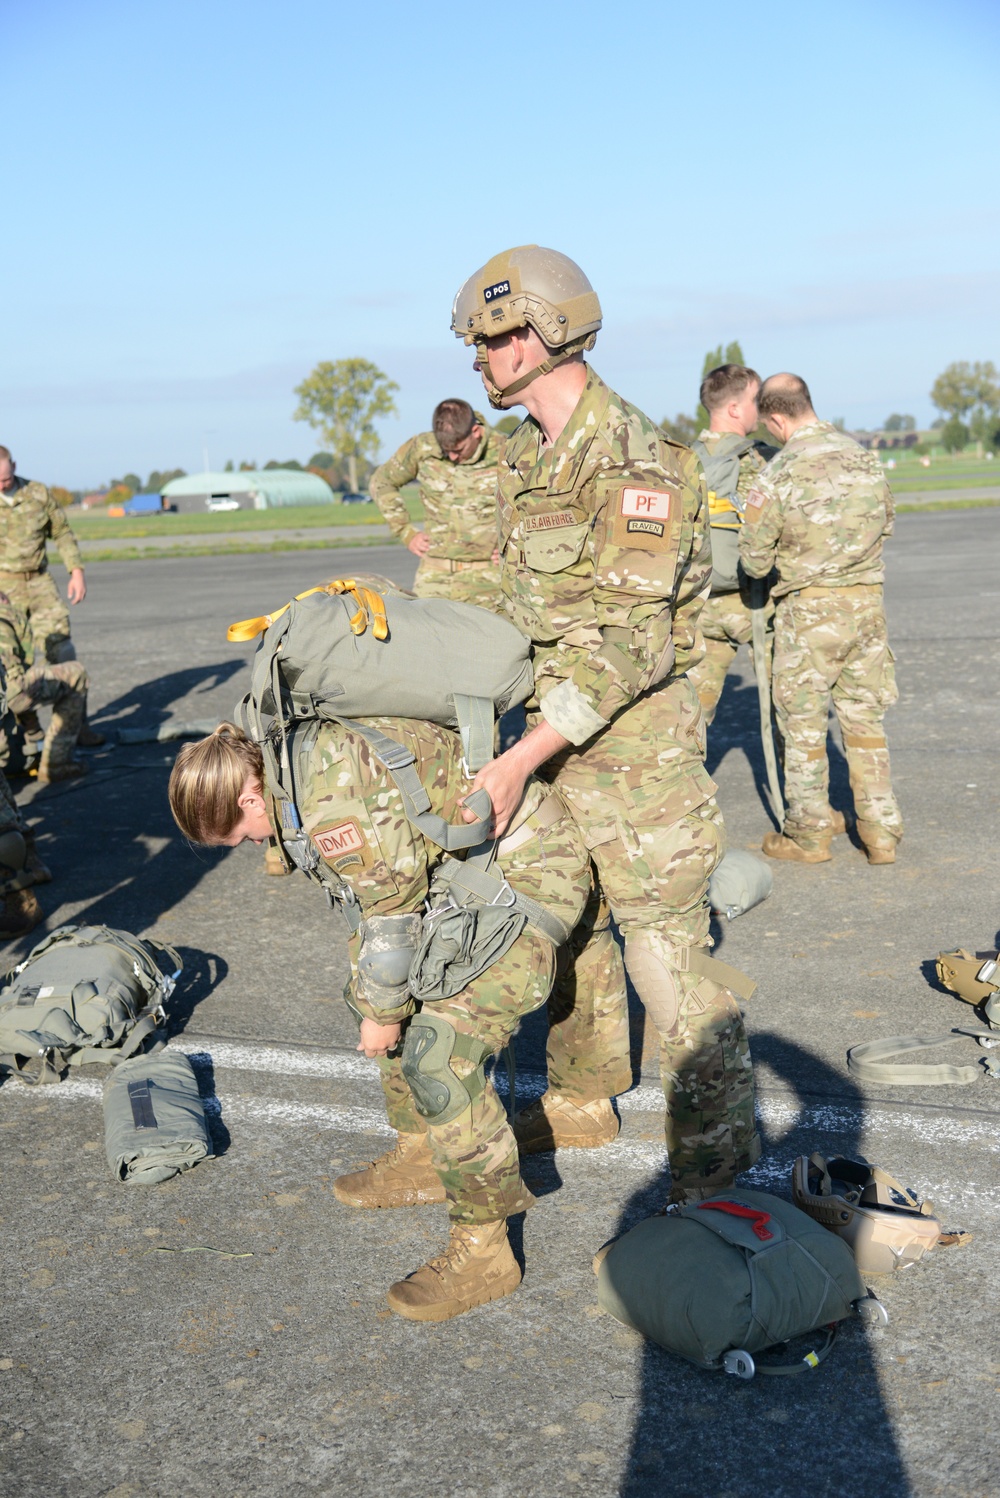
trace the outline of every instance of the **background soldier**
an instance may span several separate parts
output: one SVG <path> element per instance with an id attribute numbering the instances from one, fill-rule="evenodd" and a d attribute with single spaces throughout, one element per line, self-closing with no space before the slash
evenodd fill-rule
<path id="1" fill-rule="evenodd" d="M 722 821 L 704 765 L 703 714 L 685 672 L 700 644 L 696 621 L 709 585 L 710 563 L 704 492 L 693 453 L 666 439 L 649 419 L 610 390 L 583 361 L 602 323 L 599 300 L 577 264 L 555 251 L 527 245 L 498 255 L 468 279 L 455 298 L 451 328 L 476 350 L 476 364 L 494 408 L 524 404 L 530 415 L 507 441 L 499 469 L 501 584 L 507 616 L 533 641 L 536 693 L 528 734 L 476 776 L 492 797 L 497 833 L 503 833 L 531 772 L 545 764 L 578 822 L 625 943 L 625 964 L 660 1038 L 673 1200 L 697 1199 L 723 1188 L 759 1157 L 749 1048 L 730 982 L 747 993 L 753 986 L 709 956 L 708 880 L 724 849 Z"/>
<path id="2" fill-rule="evenodd" d="M 83 720 L 88 682 L 87 674 L 80 662 L 72 658 L 56 664 L 30 664 L 32 642 L 28 621 L 4 593 L 0 592 L 0 658 L 6 678 L 7 706 L 16 717 L 34 716 L 38 705 L 51 705 L 52 713 L 43 741 L 37 776 L 41 784 L 64 780 L 85 774 L 87 767 L 73 757 Z"/>
<path id="3" fill-rule="evenodd" d="M 738 467 L 738 481 L 732 495 L 716 491 L 709 480 L 709 512 L 713 552 L 721 551 L 721 543 L 730 539 L 735 554 L 746 500 L 752 481 L 777 450 L 750 437 L 758 423 L 757 397 L 761 381 L 754 369 L 727 363 L 711 371 L 702 382 L 699 399 L 709 414 L 709 428 L 702 430 L 693 446 L 702 463 L 728 455 Z M 713 569 L 712 592 L 698 619 L 705 641 L 705 656 L 688 671 L 710 725 L 714 717 L 727 674 L 740 644 L 752 644 L 751 587 L 764 587 L 745 578 L 722 579 L 717 568 Z M 762 603 L 768 626 L 773 618 L 773 603 Z M 755 669 L 766 668 L 766 663 L 755 663 Z"/>
<path id="4" fill-rule="evenodd" d="M 826 745 L 828 711 L 831 694 L 842 733 L 860 836 L 870 863 L 892 863 L 904 827 L 892 789 L 883 715 L 898 696 L 883 606 L 883 538 L 892 533 L 894 514 L 892 495 L 877 457 L 815 415 L 807 386 L 800 377 L 785 372 L 766 379 L 759 396 L 759 411 L 769 431 L 785 445 L 753 484 L 739 544 L 742 563 L 750 577 L 764 577 L 777 565 L 773 693 L 778 726 L 784 737 L 786 817 L 783 834 L 769 832 L 761 845 L 768 856 L 811 863 L 829 860 L 831 838 L 843 822 L 829 807 L 829 768 Z"/>
<path id="5" fill-rule="evenodd" d="M 434 408 L 431 431 L 413 437 L 371 475 L 370 492 L 393 533 L 420 559 L 413 591 L 420 597 L 447 597 L 494 609 L 498 607 L 497 571 L 496 467 L 503 440 L 488 427 L 484 417 L 462 399 L 447 399 Z M 416 479 L 425 513 L 424 530 L 418 529 L 410 519 L 399 489 Z"/>
<path id="6" fill-rule="evenodd" d="M 76 659 L 70 635 L 69 615 L 48 569 L 46 543 L 50 538 L 54 542 L 69 573 L 67 596 L 71 605 L 81 603 L 86 595 L 84 571 L 77 542 L 62 509 L 42 483 L 19 478 L 9 449 L 0 445 L 0 588 L 30 621 L 35 658 L 55 664 Z M 104 736 L 91 729 L 85 717 L 77 742 L 86 747 L 97 747 L 105 742 Z"/>
<path id="7" fill-rule="evenodd" d="M 0 894 L 4 902 L 0 915 L 0 939 L 8 940 L 27 933 L 44 920 L 44 913 L 31 886 L 51 879 L 51 875 L 34 851 L 33 837 L 18 807 L 4 774 L 0 771 Z"/>

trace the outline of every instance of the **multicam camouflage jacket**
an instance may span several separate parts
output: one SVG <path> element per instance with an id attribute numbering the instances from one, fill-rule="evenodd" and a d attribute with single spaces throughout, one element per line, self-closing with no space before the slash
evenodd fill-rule
<path id="1" fill-rule="evenodd" d="M 47 487 L 39 482 L 16 478 L 14 489 L 0 495 L 0 572 L 38 572 L 46 568 L 46 540 L 51 539 L 55 544 L 68 571 L 83 566 L 78 545 L 61 506 L 53 499 Z"/>
<path id="2" fill-rule="evenodd" d="M 748 495 L 745 522 L 740 535 L 740 558 L 748 575 L 761 578 L 776 565 L 780 576 L 772 591 L 775 598 L 808 586 L 839 587 L 880 584 L 884 579 L 882 539 L 892 533 L 894 518 L 893 496 L 877 458 L 827 422 L 815 421 L 798 429 L 755 481 Z"/>
<path id="3" fill-rule="evenodd" d="M 393 533 L 406 545 L 419 530 L 410 519 L 399 491 L 403 485 L 417 480 L 425 513 L 424 531 L 430 538 L 429 556 L 465 561 L 490 560 L 497 545 L 496 492 L 496 469 L 504 438 L 491 430 L 482 414 L 475 412 L 476 422 L 485 428 L 481 442 L 472 457 L 465 462 L 453 463 L 444 456 L 432 431 L 411 438 L 388 461 L 377 468 L 371 478 L 370 492 Z"/>
<path id="4" fill-rule="evenodd" d="M 296 783 L 296 800 L 304 829 L 337 880 L 354 891 L 364 916 L 422 912 L 434 871 L 445 855 L 408 821 L 398 789 L 361 736 L 336 723 L 323 723 L 310 759 Z M 461 802 L 473 788 L 462 767 L 462 748 L 456 732 L 423 720 L 384 718 L 365 721 L 414 753 L 416 771 L 430 799 L 432 809 L 454 824 L 461 821 Z M 585 896 L 574 887 L 590 867 L 570 817 L 552 835 L 567 845 L 562 860 L 558 851 L 541 869 L 533 844 L 508 856 L 500 846 L 496 867 L 512 884 L 574 924 Z M 519 826 L 555 791 L 532 779 L 516 819 Z M 414 1011 L 410 1000 L 396 1012 L 370 1009 L 356 990 L 353 998 L 361 1012 L 388 1024 Z M 356 958 L 357 938 L 352 939 L 351 952 Z"/>
<path id="5" fill-rule="evenodd" d="M 568 424 L 551 448 L 543 448 L 540 426 L 529 416 L 509 438 L 499 468 L 501 583 L 507 615 L 533 642 L 536 690 L 545 719 L 572 744 L 584 743 L 651 686 L 695 663 L 704 651 L 697 619 L 709 590 L 711 567 L 705 486 L 694 453 L 666 438 L 645 415 L 613 393 L 589 367 L 586 386 Z"/>

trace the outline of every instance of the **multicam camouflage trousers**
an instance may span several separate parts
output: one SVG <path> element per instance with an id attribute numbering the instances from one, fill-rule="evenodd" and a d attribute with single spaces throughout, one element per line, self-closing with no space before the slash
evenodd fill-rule
<path id="1" fill-rule="evenodd" d="M 9 708 L 18 716 L 42 705 L 52 705 L 52 714 L 44 739 L 42 758 L 47 766 L 63 763 L 71 759 L 84 720 L 88 679 L 85 669 L 78 661 L 70 659 L 58 664 L 33 666 L 25 675 L 20 691 L 8 699 Z"/>
<path id="2" fill-rule="evenodd" d="M 28 842 L 32 837 L 4 774 L 0 773 L 0 898 L 36 882 L 34 877 L 23 867 L 23 858 L 19 858 L 15 864 L 4 862 L 4 837 L 10 833 L 18 833 Z"/>
<path id="3" fill-rule="evenodd" d="M 419 1114 L 397 1057 L 378 1061 L 391 1126 L 404 1134 L 427 1131 L 435 1167 L 445 1189 L 451 1220 L 467 1223 L 495 1221 L 525 1209 L 533 1200 L 520 1178 L 517 1145 L 503 1107 L 490 1080 L 457 1117 L 438 1126 Z M 481 1043 L 486 1054 L 499 1052 L 513 1035 L 521 1018 L 546 1003 L 556 972 L 556 953 L 552 943 L 528 926 L 507 953 L 456 996 L 426 1004 L 424 1008 L 449 1023 L 459 1035 Z M 542 905 L 571 928 L 578 922 L 591 889 L 590 864 L 571 816 L 564 811 L 563 817 L 521 842 L 514 852 L 501 853 L 500 868 L 515 889 Z M 469 1077 L 479 1069 L 473 1062 L 453 1057 L 450 1064 L 457 1077 Z"/>
<path id="4" fill-rule="evenodd" d="M 712 723 L 723 690 L 727 673 L 735 658 L 740 644 L 750 644 L 752 658 L 752 612 L 738 591 L 709 597 L 697 621 L 704 637 L 705 655 L 697 665 L 688 669 L 688 678 L 694 686 L 704 711 L 706 724 Z M 764 606 L 766 626 L 770 643 L 774 606 L 770 599 Z"/>
<path id="5" fill-rule="evenodd" d="M 743 1021 L 732 993 L 723 985 L 690 969 L 690 950 L 709 946 L 708 880 L 725 850 L 725 835 L 711 780 L 704 769 L 704 720 L 696 694 L 686 678 L 679 678 L 636 702 L 596 739 L 552 762 L 556 783 L 573 812 L 597 868 L 603 893 L 625 940 L 625 965 L 659 1037 L 661 1078 L 666 1100 L 666 1137 L 672 1177 L 672 1199 L 681 1200 L 690 1191 L 724 1187 L 759 1157 L 760 1145 L 755 1123 L 753 1073 Z M 559 1075 L 553 1076 L 551 1049 L 549 1085 L 559 1092 L 566 1086 L 567 1056 L 574 1056 L 577 1073 L 586 1072 L 597 1035 L 597 1051 L 613 1029 L 607 1018 L 595 1028 L 595 1013 L 607 1013 L 607 995 L 586 998 L 561 1024 Z M 625 1045 L 624 1027 L 614 1031 Z"/>
<path id="6" fill-rule="evenodd" d="M 498 612 L 500 604 L 500 592 L 498 584 L 498 569 L 491 563 L 468 565 L 454 563 L 455 571 L 450 570 L 447 559 L 425 557 L 420 559 L 413 588 L 414 593 L 421 598 L 445 598 L 477 605 Z"/>
<path id="7" fill-rule="evenodd" d="M 26 578 L 24 574 L 0 571 L 0 589 L 30 620 L 36 660 L 54 664 L 75 659 L 75 651 L 70 638 L 70 623 L 68 610 L 49 571 L 45 570 Z"/>
<path id="8" fill-rule="evenodd" d="M 831 698 L 840 725 L 858 822 L 898 840 L 903 834 L 902 818 L 891 785 L 889 753 L 883 727 L 884 711 L 898 699 L 893 660 L 888 643 L 881 585 L 809 589 L 780 598 L 776 609 L 773 690 L 776 719 L 784 741 L 786 834 L 805 845 L 828 838 L 830 824 L 827 725 Z"/>

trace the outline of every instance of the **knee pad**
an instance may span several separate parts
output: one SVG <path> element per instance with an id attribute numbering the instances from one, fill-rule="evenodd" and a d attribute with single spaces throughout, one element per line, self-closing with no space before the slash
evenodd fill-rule
<path id="1" fill-rule="evenodd" d="M 399 1007 L 407 998 L 410 966 L 420 941 L 423 917 L 417 913 L 383 916 L 370 916 L 363 920 L 360 927 L 361 945 L 357 962 L 359 994 L 373 1009 L 391 1011 Z"/>
<path id="2" fill-rule="evenodd" d="M 23 869 L 27 858 L 27 845 L 24 837 L 21 832 L 12 827 L 0 834 L 0 865 L 19 873 Z"/>
<path id="3" fill-rule="evenodd" d="M 424 1009 L 412 1019 L 407 1029 L 400 1067 L 411 1091 L 417 1111 L 432 1126 L 444 1125 L 458 1117 L 483 1090 L 486 1081 L 481 1067 L 488 1051 L 481 1043 L 458 1033 L 449 1021 Z M 455 1056 L 476 1061 L 476 1070 L 462 1079 L 452 1070 L 451 1060 Z"/>
<path id="4" fill-rule="evenodd" d="M 627 935 L 624 954 L 626 969 L 646 1012 L 662 1037 L 676 1032 L 679 1020 L 682 992 L 678 969 L 686 953 L 668 947 L 659 941 L 655 932 L 639 930 Z"/>

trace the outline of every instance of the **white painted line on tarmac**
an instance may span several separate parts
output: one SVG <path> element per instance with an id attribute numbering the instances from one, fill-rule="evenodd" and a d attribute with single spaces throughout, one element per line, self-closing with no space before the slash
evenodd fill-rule
<path id="1" fill-rule="evenodd" d="M 171 1040 L 169 1049 L 182 1051 L 190 1056 L 207 1055 L 215 1065 L 226 1069 L 264 1072 L 290 1076 L 302 1076 L 339 1079 L 343 1078 L 377 1080 L 376 1070 L 372 1062 L 360 1054 L 337 1052 L 307 1052 L 262 1044 L 221 1041 L 200 1041 L 195 1037 L 182 1036 Z"/>

